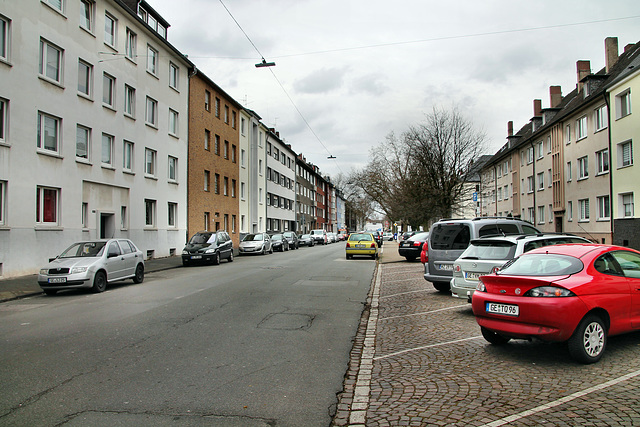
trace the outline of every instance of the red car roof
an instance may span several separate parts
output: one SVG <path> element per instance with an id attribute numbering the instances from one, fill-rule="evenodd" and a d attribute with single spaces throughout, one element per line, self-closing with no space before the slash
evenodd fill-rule
<path id="1" fill-rule="evenodd" d="M 612 245 L 596 244 L 560 244 L 558 245 L 553 245 L 537 248 L 527 252 L 527 254 L 543 254 L 547 253 L 568 255 L 573 257 L 580 258 L 593 251 L 600 253 L 612 250 L 629 250 L 640 253 L 640 252 L 630 248 Z"/>

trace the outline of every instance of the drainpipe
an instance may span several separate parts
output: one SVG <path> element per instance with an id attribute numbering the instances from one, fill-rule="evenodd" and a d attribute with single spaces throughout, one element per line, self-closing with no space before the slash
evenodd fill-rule
<path id="1" fill-rule="evenodd" d="M 603 96 L 605 103 L 607 107 L 608 123 L 608 128 L 607 132 L 608 136 L 608 145 L 609 167 L 609 187 L 610 201 L 609 199 L 610 207 L 610 230 L 611 244 L 615 243 L 614 242 L 614 232 L 615 228 L 614 225 L 613 196 L 614 198 L 613 189 L 613 176 L 611 157 L 612 159 L 612 148 L 611 125 L 611 115 L 609 99 L 606 89 Z"/>
<path id="2" fill-rule="evenodd" d="M 530 141 L 531 148 L 533 152 L 533 161 L 532 165 L 533 165 L 532 169 L 533 181 L 534 186 L 533 187 L 533 209 L 534 207 L 533 214 L 533 222 L 534 226 L 537 225 L 537 197 L 536 192 L 537 194 L 536 175 L 536 163 L 537 159 L 536 158 L 535 147 L 533 141 Z"/>

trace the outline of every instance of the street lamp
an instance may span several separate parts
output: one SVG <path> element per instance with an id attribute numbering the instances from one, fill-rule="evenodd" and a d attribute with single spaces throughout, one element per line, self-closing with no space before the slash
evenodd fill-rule
<path id="1" fill-rule="evenodd" d="M 271 67 L 276 65 L 275 62 L 266 62 L 265 58 L 263 57 L 261 63 L 255 64 L 255 67 L 258 68 L 267 67 Z"/>

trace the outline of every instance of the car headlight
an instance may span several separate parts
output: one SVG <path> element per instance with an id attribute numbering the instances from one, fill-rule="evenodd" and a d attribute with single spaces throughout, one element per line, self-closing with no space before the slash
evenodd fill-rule
<path id="1" fill-rule="evenodd" d="M 73 267 L 70 272 L 72 273 L 70 274 L 83 273 L 87 271 L 87 267 Z"/>
<path id="2" fill-rule="evenodd" d="M 204 252 L 208 254 L 216 252 L 215 251 L 215 249 L 210 249 L 212 248 L 208 249 Z"/>
<path id="3" fill-rule="evenodd" d="M 47 275 L 48 273 L 48 269 L 44 268 L 42 270 L 41 268 L 39 274 L 43 275 Z"/>
<path id="4" fill-rule="evenodd" d="M 563 288 L 551 286 L 543 286 L 541 287 L 537 287 L 530 290 L 525 293 L 524 296 L 533 297 L 566 297 L 577 296 L 572 292 Z"/>
<path id="5" fill-rule="evenodd" d="M 187 255 L 190 253 L 186 250 L 183 250 L 182 253 L 183 255 Z"/>

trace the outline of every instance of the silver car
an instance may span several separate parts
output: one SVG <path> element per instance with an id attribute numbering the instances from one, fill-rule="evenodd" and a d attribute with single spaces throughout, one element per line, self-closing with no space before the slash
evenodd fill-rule
<path id="1" fill-rule="evenodd" d="M 267 233 L 257 233 L 246 235 L 242 240 L 239 245 L 239 255 L 248 254 L 262 254 L 273 253 L 273 250 L 271 240 Z"/>
<path id="2" fill-rule="evenodd" d="M 38 282 L 46 294 L 51 295 L 55 294 L 60 290 L 68 289 L 87 288 L 91 289 L 95 292 L 103 292 L 106 288 L 107 284 L 126 279 L 133 279 L 134 283 L 141 283 L 144 279 L 145 266 L 143 253 L 128 239 L 110 239 L 106 240 L 85 241 L 73 244 L 39 271 Z"/>
<path id="3" fill-rule="evenodd" d="M 481 238 L 472 240 L 467 248 L 453 264 L 453 277 L 450 282 L 450 289 L 453 297 L 465 298 L 470 302 L 480 276 L 490 274 L 496 271 L 509 261 L 530 250 L 540 247 L 557 244 L 576 243 L 592 243 L 587 240 L 578 236 L 563 234 L 540 234 L 536 235 L 519 235 Z"/>

